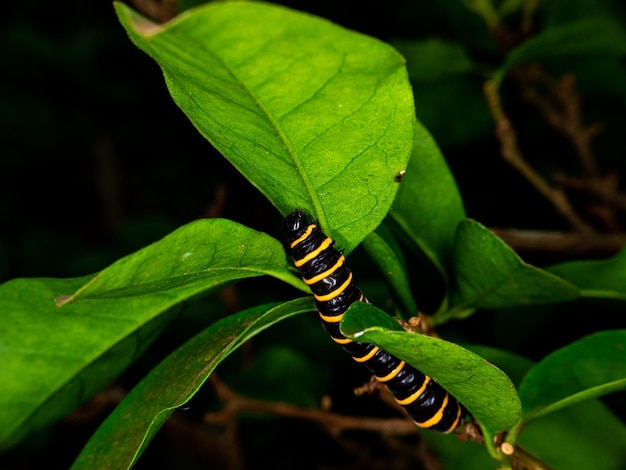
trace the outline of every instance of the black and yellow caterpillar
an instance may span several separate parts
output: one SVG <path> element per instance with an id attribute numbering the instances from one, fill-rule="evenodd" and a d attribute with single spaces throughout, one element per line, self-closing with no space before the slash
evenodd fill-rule
<path id="1" fill-rule="evenodd" d="M 418 426 L 445 433 L 451 432 L 462 422 L 465 412 L 463 406 L 443 388 L 429 377 L 410 365 L 374 345 L 351 340 L 340 333 L 339 324 L 345 312 L 353 302 L 367 301 L 358 287 L 353 283 L 351 271 L 345 266 L 345 259 L 342 253 L 333 247 L 334 242 L 317 228 L 315 224 L 309 222 L 305 212 L 296 209 L 285 218 L 285 232 L 287 249 L 293 257 L 295 265 L 300 271 L 306 284 L 310 286 L 316 301 L 316 306 L 324 327 L 334 341 L 342 346 L 356 361 L 364 364 L 380 382 L 385 384 L 394 396 L 396 401 L 403 406 Z"/>

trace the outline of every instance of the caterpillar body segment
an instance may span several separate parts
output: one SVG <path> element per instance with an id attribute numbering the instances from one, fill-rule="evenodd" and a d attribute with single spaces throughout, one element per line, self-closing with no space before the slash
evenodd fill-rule
<path id="1" fill-rule="evenodd" d="M 328 237 L 313 223 L 309 223 L 307 216 L 303 211 L 295 210 L 285 218 L 285 231 L 287 250 L 293 257 L 295 266 L 300 270 L 304 281 L 310 288 L 314 296 L 317 309 L 323 326 L 332 339 L 351 355 L 355 361 L 363 363 L 379 381 L 387 386 L 399 404 L 403 406 L 418 426 L 445 433 L 453 431 L 463 420 L 465 411 L 461 404 L 443 388 L 429 377 L 400 359 L 371 344 L 348 339 L 339 331 L 339 323 L 345 312 L 354 302 L 361 301 L 367 302 L 361 291 L 353 282 L 351 271 L 346 267 L 344 255 L 335 248 L 333 240 Z"/>

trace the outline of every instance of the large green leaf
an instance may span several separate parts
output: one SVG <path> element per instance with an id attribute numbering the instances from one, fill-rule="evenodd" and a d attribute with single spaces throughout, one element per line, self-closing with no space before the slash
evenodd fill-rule
<path id="1" fill-rule="evenodd" d="M 510 427 L 517 423 L 521 414 L 521 406 L 515 388 L 508 377 L 500 370 L 479 356 L 459 346 L 440 339 L 405 331 L 390 317 L 373 306 L 362 302 L 357 302 L 348 309 L 341 323 L 341 330 L 344 335 L 356 340 L 374 344 L 388 352 L 406 361 L 435 380 L 465 405 L 470 412 L 480 423 L 486 431 L 492 434 Z"/>
<path id="2" fill-rule="evenodd" d="M 523 430 L 518 439 L 518 444 L 545 463 L 550 469 L 564 469 L 623 470 L 626 466 L 626 425 L 598 400 L 588 400 L 550 414 L 529 423 Z"/>
<path id="3" fill-rule="evenodd" d="M 522 448 L 554 469 L 566 468 L 604 470 L 619 470 L 624 468 L 626 449 L 623 444 L 626 440 L 626 426 L 598 401 L 592 399 L 560 410 L 528 423 L 514 443 L 516 448 Z M 495 462 L 489 458 L 484 448 L 436 433 L 424 433 L 423 437 L 431 447 L 435 449 L 446 468 L 481 469 L 495 468 Z M 467 347 L 501 368 L 516 383 L 515 378 L 533 366 L 531 361 L 501 350 L 469 344 Z"/>
<path id="4" fill-rule="evenodd" d="M 626 330 L 618 330 L 595 333 L 556 351 L 547 356 L 530 370 L 520 385 L 519 394 L 522 401 L 525 422 L 586 399 L 593 398 L 615 391 L 626 389 Z"/>
<path id="5" fill-rule="evenodd" d="M 390 46 L 372 38 L 344 29 L 325 20 L 274 5 L 254 2 L 215 2 L 187 11 L 165 25 L 156 25 L 119 2 L 114 4 L 120 20 L 135 44 L 156 60 L 162 69 L 172 97 L 202 134 L 285 215 L 298 206 L 317 218 L 322 228 L 349 252 L 379 224 L 389 210 L 397 189 L 394 176 L 406 168 L 412 144 L 415 121 L 413 99 L 402 57 Z"/>
<path id="6" fill-rule="evenodd" d="M 310 297 L 281 304 L 272 304 L 254 307 L 222 319 L 188 341 L 160 363 L 136 386 L 97 430 L 74 463 L 72 469 L 124 469 L 132 467 L 156 433 L 175 409 L 185 404 L 198 390 L 219 364 L 239 346 L 263 330 L 284 319 L 299 313 L 316 310 Z"/>
<path id="7" fill-rule="evenodd" d="M 503 65 L 494 77 L 497 84 L 501 82 L 507 71 L 517 65 L 525 63 L 548 60 L 554 57 L 584 55 L 621 57 L 626 55 L 626 32 L 621 24 L 606 17 L 591 17 L 568 23 L 553 26 L 527 40 L 509 53 Z"/>
<path id="8" fill-rule="evenodd" d="M 42 428 L 59 419 L 109 383 L 141 353 L 167 323 L 168 313 L 183 302 L 236 280 L 268 274 L 305 289 L 290 272 L 281 244 L 269 236 L 227 220 L 205 219 L 188 224 L 157 242 L 120 260 L 93 277 L 67 280 L 45 279 L 18 279 L 0 285 L 0 381 L 3 385 L 0 397 L 0 448 L 8 448 L 30 432 Z"/>
<path id="9" fill-rule="evenodd" d="M 458 228 L 454 253 L 455 273 L 458 292 L 454 308 L 447 312 L 446 317 L 460 314 L 476 308 L 495 309 L 538 304 L 543 304 L 573 300 L 579 296 L 578 287 L 550 273 L 523 262 L 516 253 L 494 234 L 479 223 L 469 219 L 462 222 Z"/>
<path id="10" fill-rule="evenodd" d="M 518 387 L 524 377 L 533 364 L 531 360 L 508 351 L 493 347 L 475 344 L 462 344 L 465 348 L 479 355 L 506 373 L 514 385 Z"/>
<path id="11" fill-rule="evenodd" d="M 626 249 L 623 249 L 621 252 L 611 258 L 604 260 L 593 260 L 575 261 L 558 264 L 547 268 L 549 271 L 578 286 L 581 290 L 581 296 L 626 300 Z"/>
<path id="12" fill-rule="evenodd" d="M 465 218 L 463 204 L 454 179 L 436 144 L 426 130 L 419 123 L 416 129 L 415 142 L 412 155 L 406 173 L 401 181 L 397 196 L 390 214 L 392 218 L 408 236 L 412 242 L 420 248 L 439 269 L 445 277 L 447 277 L 456 227 L 459 221 Z"/>

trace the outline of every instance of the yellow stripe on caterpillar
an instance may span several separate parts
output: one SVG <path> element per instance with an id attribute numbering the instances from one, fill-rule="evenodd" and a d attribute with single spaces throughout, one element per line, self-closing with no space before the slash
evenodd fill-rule
<path id="1" fill-rule="evenodd" d="M 309 285 L 313 284 L 330 276 L 331 275 L 344 264 L 345 260 L 344 256 L 342 255 L 334 266 L 327 270 L 309 279 L 303 279 L 304 282 Z"/>
<path id="2" fill-rule="evenodd" d="M 331 336 L 331 339 L 338 344 L 343 345 L 348 344 L 352 342 L 352 340 L 348 338 L 336 338 Z"/>
<path id="3" fill-rule="evenodd" d="M 401 361 L 398 366 L 385 376 L 381 377 L 376 376 L 376 379 L 381 382 L 386 382 L 392 379 L 403 369 L 405 365 L 405 361 Z"/>
<path id="4" fill-rule="evenodd" d="M 458 426 L 462 416 L 462 408 L 459 404 L 459 406 L 457 406 L 457 414 L 455 419 L 451 426 L 445 432 L 444 430 L 444 434 L 450 433 L 451 432 Z"/>
<path id="5" fill-rule="evenodd" d="M 358 362 L 365 362 L 372 358 L 380 349 L 379 347 L 375 346 L 369 353 L 364 356 L 360 357 L 357 357 L 353 356 L 353 359 Z"/>
<path id="6" fill-rule="evenodd" d="M 294 265 L 298 268 L 302 266 L 307 262 L 317 257 L 321 253 L 332 245 L 333 241 L 327 237 L 320 245 L 317 249 L 313 250 L 304 257 L 298 260 L 294 260 Z"/>
<path id="7" fill-rule="evenodd" d="M 300 243 L 308 238 L 316 227 L 316 225 L 314 224 L 310 224 L 307 228 L 304 234 L 290 244 L 290 248 L 294 248 Z"/>
<path id="8" fill-rule="evenodd" d="M 421 386 L 417 391 L 405 398 L 400 400 L 396 399 L 397 403 L 404 406 L 411 404 L 421 396 L 425 390 L 427 385 L 431 380 L 429 376 L 424 376 L 425 378 Z"/>
<path id="9" fill-rule="evenodd" d="M 323 313 L 318 312 L 320 319 L 325 322 L 332 323 L 336 323 L 340 322 L 344 315 L 345 314 L 342 314 L 334 316 L 328 316 L 321 314 Z"/>
<path id="10" fill-rule="evenodd" d="M 337 297 L 347 289 L 350 285 L 352 281 L 352 273 L 350 273 L 346 281 L 339 287 L 333 291 L 328 294 L 319 296 L 314 294 L 315 299 L 321 302 L 326 302 L 331 300 Z"/>
<path id="11" fill-rule="evenodd" d="M 442 420 L 444 411 L 448 403 L 449 398 L 449 394 L 446 392 L 443 403 L 439 410 L 435 414 L 434 416 L 427 420 L 423 422 L 416 422 L 417 425 L 421 427 L 428 428 L 433 426 L 437 424 Z"/>

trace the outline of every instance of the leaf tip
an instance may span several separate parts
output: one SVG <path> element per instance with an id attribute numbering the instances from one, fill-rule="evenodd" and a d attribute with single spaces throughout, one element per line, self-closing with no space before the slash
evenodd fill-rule
<path id="1" fill-rule="evenodd" d="M 140 14 L 126 5 L 118 1 L 115 1 L 114 6 L 115 10 L 122 25 L 145 37 L 154 35 L 162 31 L 163 26 L 154 22 L 148 18 Z"/>
<path id="2" fill-rule="evenodd" d="M 55 304 L 57 307 L 61 307 L 66 304 L 73 301 L 75 296 L 71 295 L 60 295 L 56 297 L 55 298 Z"/>

